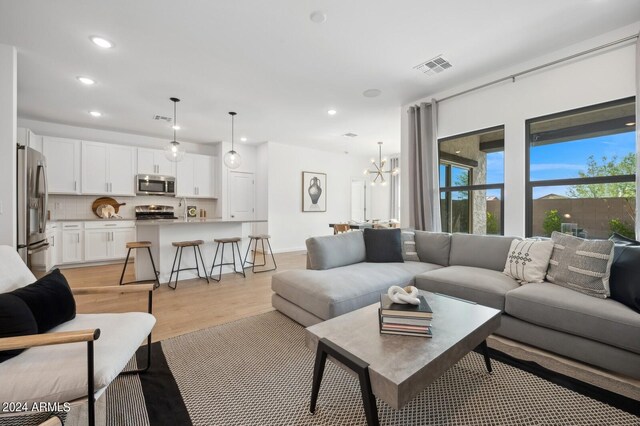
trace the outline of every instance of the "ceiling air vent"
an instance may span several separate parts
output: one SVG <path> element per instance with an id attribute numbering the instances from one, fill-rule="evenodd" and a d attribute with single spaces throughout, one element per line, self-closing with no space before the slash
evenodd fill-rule
<path id="1" fill-rule="evenodd" d="M 342 136 L 352 138 L 359 136 L 357 134 L 350 132 L 348 133 L 346 133 Z"/>
<path id="2" fill-rule="evenodd" d="M 452 67 L 451 63 L 442 57 L 442 55 L 439 55 L 418 65 L 413 68 L 422 72 L 427 75 L 434 75 L 446 70 Z"/>
<path id="3" fill-rule="evenodd" d="M 171 117 L 164 116 L 158 115 L 154 115 L 153 119 L 156 120 L 160 121 L 164 121 L 170 123 L 173 121 Z"/>

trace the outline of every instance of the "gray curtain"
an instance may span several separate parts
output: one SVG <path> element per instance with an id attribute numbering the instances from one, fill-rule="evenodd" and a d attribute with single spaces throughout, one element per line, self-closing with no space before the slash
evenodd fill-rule
<path id="1" fill-rule="evenodd" d="M 636 44 L 636 222 L 635 231 L 636 239 L 640 239 L 640 197 L 637 190 L 640 188 L 640 131 L 638 131 L 638 121 L 640 118 L 640 39 L 636 39 Z"/>
<path id="2" fill-rule="evenodd" d="M 390 219 L 400 220 L 400 174 L 396 175 L 391 175 L 390 180 L 390 186 L 391 184 L 390 193 L 391 200 L 390 207 Z M 399 158 L 393 156 L 390 160 L 390 170 L 392 170 L 399 167 Z"/>
<path id="3" fill-rule="evenodd" d="M 439 170 L 438 163 L 437 120 L 437 104 L 434 98 L 431 103 L 422 103 L 418 106 L 410 107 L 408 111 L 409 143 L 409 150 L 408 154 L 409 166 L 408 174 L 409 178 L 410 224 L 413 229 L 440 232 L 441 228 L 439 185 L 438 174 Z"/>

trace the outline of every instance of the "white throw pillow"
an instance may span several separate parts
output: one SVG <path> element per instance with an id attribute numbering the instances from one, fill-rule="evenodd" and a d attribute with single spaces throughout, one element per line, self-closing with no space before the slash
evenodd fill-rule
<path id="1" fill-rule="evenodd" d="M 514 240 L 511 244 L 505 266 L 504 273 L 522 283 L 535 283 L 544 281 L 554 247 L 553 241 L 548 241 L 530 240 Z"/>

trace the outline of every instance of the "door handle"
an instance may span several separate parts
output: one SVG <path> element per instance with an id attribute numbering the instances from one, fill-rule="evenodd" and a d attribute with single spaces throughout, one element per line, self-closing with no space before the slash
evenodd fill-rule
<path id="1" fill-rule="evenodd" d="M 39 232 L 44 234 L 46 227 L 46 213 L 48 200 L 48 196 L 46 176 L 46 171 L 43 164 L 39 164 L 37 167 L 36 188 L 36 192 L 40 197 L 40 211 Z"/>

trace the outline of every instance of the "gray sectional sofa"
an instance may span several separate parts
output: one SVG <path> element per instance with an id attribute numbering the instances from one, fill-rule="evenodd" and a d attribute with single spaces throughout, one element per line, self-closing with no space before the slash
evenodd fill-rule
<path id="1" fill-rule="evenodd" d="M 550 283 L 539 283 L 523 285 L 502 273 L 513 237 L 436 233 L 416 231 L 415 239 L 419 262 L 407 261 L 403 263 L 367 263 L 363 232 L 353 232 L 332 236 L 315 237 L 307 240 L 307 269 L 280 272 L 272 277 L 272 305 L 280 311 L 306 327 L 380 301 L 378 296 L 387 290 L 389 286 L 413 284 L 420 289 L 444 294 L 472 301 L 504 311 L 501 326 L 496 334 L 631 377 L 640 378 L 640 314 L 620 303 L 610 299 L 599 299 Z"/>

